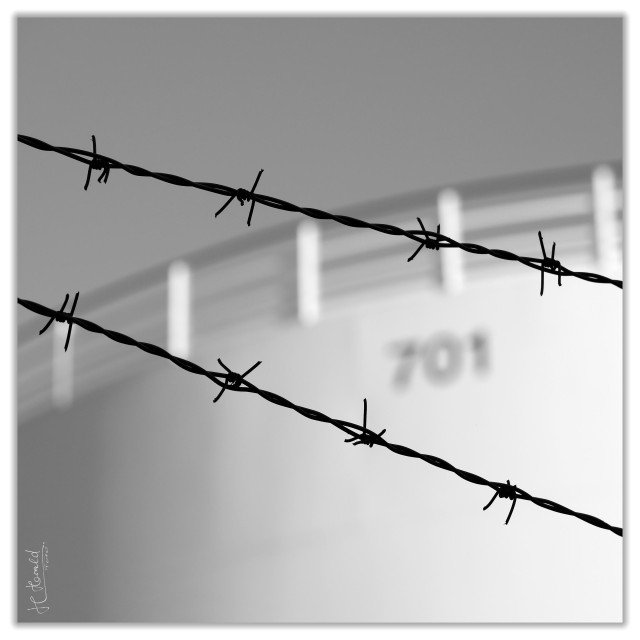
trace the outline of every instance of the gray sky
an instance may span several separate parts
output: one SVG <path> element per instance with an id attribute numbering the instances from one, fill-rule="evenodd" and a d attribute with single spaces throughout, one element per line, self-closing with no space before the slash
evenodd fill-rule
<path id="1" fill-rule="evenodd" d="M 99 152 L 146 168 L 249 189 L 259 168 L 265 169 L 258 191 L 300 204 L 330 210 L 348 204 L 419 188 L 509 173 L 621 157 L 622 68 L 621 19 L 590 18 L 108 18 L 21 18 L 17 28 L 17 131 L 60 145 L 90 149 L 90 134 L 96 134 Z M 54 305 L 66 291 L 87 291 L 184 252 L 247 233 L 245 210 L 235 206 L 214 222 L 213 214 L 223 198 L 113 171 L 106 187 L 95 182 L 84 192 L 85 167 L 64 158 L 18 145 L 17 294 Z M 291 214 L 257 207 L 252 230 L 289 219 Z M 19 310 L 19 323 L 28 312 Z"/>

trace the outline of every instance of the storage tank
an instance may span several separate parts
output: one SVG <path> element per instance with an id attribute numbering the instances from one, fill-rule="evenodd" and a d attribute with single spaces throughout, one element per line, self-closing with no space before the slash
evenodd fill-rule
<path id="1" fill-rule="evenodd" d="M 58 323 L 38 337 L 45 319 L 34 315 L 18 325 L 18 545 L 29 551 L 47 548 L 51 621 L 160 622 L 613 622 L 622 619 L 622 538 L 608 531 L 519 499 L 506 527 L 511 501 L 498 499 L 484 511 L 494 492 L 423 461 L 397 455 L 382 447 L 352 446 L 341 431 L 250 393 L 226 391 L 214 405 L 219 387 L 164 360 L 75 327 L 68 352 L 63 349 L 68 326 Z M 223 371 L 217 359 L 240 374 L 261 361 L 246 379 L 255 385 L 334 418 L 361 424 L 367 399 L 367 426 L 388 440 L 437 457 L 494 482 L 506 482 L 617 526 L 622 526 L 622 291 L 615 286 L 547 275 L 540 296 L 540 273 L 521 264 L 451 248 L 423 249 L 408 262 L 417 247 L 407 239 L 298 216 L 263 232 L 250 229 L 233 241 L 183 256 L 95 291 L 81 293 L 76 316 L 164 348 L 210 370 Z M 432 188 L 347 207 L 333 212 L 413 230 L 424 227 L 461 241 L 541 258 L 540 231 L 548 253 L 570 268 L 622 279 L 622 189 L 620 161 Z M 20 556 L 17 579 L 22 587 L 27 565 Z"/>

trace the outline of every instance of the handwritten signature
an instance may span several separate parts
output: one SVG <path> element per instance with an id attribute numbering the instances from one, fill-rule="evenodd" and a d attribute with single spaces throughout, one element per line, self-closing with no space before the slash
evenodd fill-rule
<path id="1" fill-rule="evenodd" d="M 28 560 L 33 566 L 33 574 L 25 586 L 26 588 L 31 590 L 30 601 L 34 606 L 27 609 L 29 611 L 36 611 L 39 615 L 49 611 L 50 606 L 42 606 L 47 600 L 47 593 L 45 577 L 45 573 L 48 568 L 48 549 L 43 541 L 40 551 L 24 550 L 29 555 Z M 40 598 L 36 601 L 35 594 Z"/>

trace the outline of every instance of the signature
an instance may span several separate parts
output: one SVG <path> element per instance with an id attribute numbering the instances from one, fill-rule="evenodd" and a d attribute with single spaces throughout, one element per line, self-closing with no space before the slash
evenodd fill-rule
<path id="1" fill-rule="evenodd" d="M 45 577 L 45 573 L 48 568 L 49 563 L 48 558 L 48 549 L 43 541 L 40 551 L 25 550 L 28 555 L 28 561 L 33 565 L 32 574 L 25 587 L 32 592 L 29 599 L 34 606 L 27 609 L 29 611 L 36 611 L 39 615 L 49 611 L 50 606 L 42 606 L 47 600 L 47 593 Z M 36 594 L 39 599 L 36 599 Z"/>

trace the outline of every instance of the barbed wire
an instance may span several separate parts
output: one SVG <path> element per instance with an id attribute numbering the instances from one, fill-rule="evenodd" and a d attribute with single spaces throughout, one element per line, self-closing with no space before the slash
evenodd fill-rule
<path id="1" fill-rule="evenodd" d="M 215 213 L 216 218 L 236 198 L 242 206 L 246 200 L 251 202 L 247 224 L 250 225 L 255 203 L 282 210 L 299 213 L 315 219 L 330 220 L 349 227 L 369 229 L 392 236 L 403 236 L 421 245 L 407 261 L 413 260 L 420 249 L 424 246 L 431 249 L 457 248 L 470 253 L 488 255 L 504 260 L 515 261 L 541 272 L 541 296 L 544 290 L 544 273 L 557 275 L 559 285 L 561 277 L 574 277 L 588 282 L 610 284 L 622 289 L 624 281 L 593 273 L 572 271 L 555 259 L 553 253 L 551 258 L 547 257 L 539 234 L 543 252 L 543 258 L 537 258 L 521 256 L 505 250 L 488 248 L 474 243 L 462 243 L 438 232 L 427 231 L 418 217 L 421 229 L 407 230 L 388 224 L 372 223 L 345 215 L 332 214 L 315 208 L 301 207 L 278 198 L 253 192 L 263 171 L 261 168 L 251 191 L 241 188 L 234 188 L 210 182 L 193 181 L 173 174 L 150 171 L 137 166 L 123 163 L 115 159 L 96 153 L 95 136 L 92 136 L 93 151 L 88 151 L 67 147 L 55 146 L 31 136 L 18 134 L 17 138 L 19 142 L 39 150 L 51 151 L 85 164 L 89 165 L 84 189 L 88 188 L 92 170 L 103 170 L 98 180 L 106 183 L 111 169 L 121 169 L 134 176 L 149 177 L 174 185 L 199 189 L 227 197 L 227 202 Z"/>
<path id="2" fill-rule="evenodd" d="M 367 428 L 367 402 L 364 398 L 363 425 L 329 417 L 316 410 L 296 404 L 278 394 L 259 388 L 245 378 L 262 362 L 259 361 L 241 375 L 228 368 L 219 358 L 218 361 L 225 372 L 213 372 L 185 359 L 174 356 L 159 346 L 139 341 L 119 332 L 105 329 L 93 322 L 73 315 L 78 297 L 77 293 L 71 313 L 63 312 L 68 298 L 68 293 L 65 302 L 59 312 L 33 301 L 18 298 L 17 303 L 32 312 L 50 318 L 48 322 L 40 333 L 44 333 L 54 320 L 69 323 L 68 341 L 72 325 L 77 325 L 90 332 L 99 333 L 116 342 L 135 347 L 150 354 L 167 359 L 188 372 L 206 377 L 222 389 L 213 401 L 217 402 L 226 390 L 256 394 L 271 403 L 290 409 L 311 420 L 328 423 L 350 436 L 344 441 L 356 445 L 360 444 L 381 446 L 396 454 L 419 459 L 439 468 L 452 472 L 467 482 L 492 488 L 496 492 L 491 500 L 482 510 L 489 508 L 496 497 L 511 499 L 513 503 L 505 524 L 509 522 L 517 499 L 530 501 L 542 508 L 559 513 L 575 517 L 594 526 L 610 531 L 622 537 L 623 533 L 622 527 L 613 526 L 594 516 L 578 512 L 550 500 L 533 496 L 522 489 L 510 484 L 509 479 L 506 484 L 487 480 L 473 473 L 459 469 L 445 460 L 432 455 L 420 453 L 406 446 L 389 442 L 382 437 L 386 429 L 377 433 Z"/>

